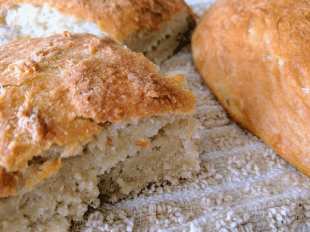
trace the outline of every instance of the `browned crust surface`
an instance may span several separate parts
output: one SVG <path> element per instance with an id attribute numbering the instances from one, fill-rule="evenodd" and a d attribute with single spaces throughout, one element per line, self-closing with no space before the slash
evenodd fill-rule
<path id="1" fill-rule="evenodd" d="M 264 0 L 221 0 L 205 13 L 193 36 L 192 49 L 195 62 L 200 73 L 209 88 L 236 122 L 257 135 L 278 153 L 306 175 L 310 176 L 310 97 L 309 93 L 310 79 L 310 29 L 309 25 L 310 13 L 310 7 L 308 1 L 294 0 L 274 1 Z"/>
<path id="2" fill-rule="evenodd" d="M 4 167 L 0 167 L 0 197 L 7 196 L 13 194 L 14 194 L 18 184 L 17 181 L 12 173 L 8 173 Z"/>
<path id="3" fill-rule="evenodd" d="M 60 12 L 83 20 L 95 22 L 99 27 L 99 28 L 115 38 L 122 41 L 134 31 L 140 31 L 141 34 L 146 33 L 149 31 L 159 31 L 162 24 L 169 21 L 175 14 L 185 11 L 187 11 L 192 14 L 190 9 L 183 0 L 114 0 L 112 1 L 104 0 L 26 0 L 0 0 L 0 8 L 16 4 L 29 4 L 40 5 L 47 4 Z"/>
<path id="4" fill-rule="evenodd" d="M 166 74 L 159 72 L 158 67 L 146 59 L 143 55 L 134 53 L 107 37 L 99 38 L 89 34 L 74 34 L 64 33 L 65 36 L 59 35 L 46 38 L 15 41 L 0 47 L 0 150 L 1 166 L 5 167 L 7 172 L 11 173 L 27 169 L 29 160 L 47 150 L 54 144 L 65 147 L 65 151 L 69 154 L 82 143 L 87 142 L 91 136 L 100 132 L 98 123 L 111 122 L 119 122 L 128 117 L 137 118 L 167 112 L 182 114 L 190 113 L 194 110 L 195 98 L 191 92 L 184 89 L 184 77 L 179 74 Z M 55 173 L 60 166 L 61 160 L 55 162 L 46 163 L 43 168 Z M 0 182 L 2 196 L 9 195 L 2 183 L 7 183 L 4 181 Z M 50 175 L 45 171 L 37 177 L 38 181 Z M 0 180 L 6 176 L 0 174 Z"/>

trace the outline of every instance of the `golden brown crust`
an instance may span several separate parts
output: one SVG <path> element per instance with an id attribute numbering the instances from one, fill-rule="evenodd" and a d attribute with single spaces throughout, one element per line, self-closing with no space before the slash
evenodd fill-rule
<path id="1" fill-rule="evenodd" d="M 17 181 L 12 173 L 8 173 L 4 167 L 0 167 L 0 197 L 4 197 L 10 195 L 14 195 L 17 187 Z"/>
<path id="2" fill-rule="evenodd" d="M 46 38 L 15 41 L 0 47 L 0 151 L 1 165 L 10 173 L 26 170 L 30 160 L 47 150 L 53 145 L 64 146 L 67 153 L 73 152 L 75 148 L 86 142 L 95 134 L 100 132 L 98 123 L 111 122 L 119 122 L 128 117 L 135 118 L 167 112 L 173 112 L 178 114 L 189 113 L 193 111 L 196 99 L 193 94 L 183 88 L 184 78 L 181 74 L 166 74 L 159 72 L 158 67 L 146 59 L 143 55 L 134 53 L 107 37 L 99 38 L 89 34 L 76 34 L 64 33 L 64 36 L 59 35 Z M 60 159 L 56 162 L 46 161 L 41 174 L 37 172 L 35 183 L 58 171 L 61 164 Z M 8 194 L 6 189 L 13 186 L 2 186 L 0 190 L 3 196 Z M 0 183 L 8 183 L 2 179 L 8 175 L 0 175 Z M 34 182 L 29 181 L 29 187 Z"/>
<path id="3" fill-rule="evenodd" d="M 309 93 L 310 77 L 310 29 L 309 24 L 310 8 L 307 2 L 299 0 L 272 1 L 266 0 L 221 0 L 205 13 L 193 36 L 192 49 L 195 62 L 200 73 L 207 85 L 236 122 L 257 135 L 304 174 L 310 176 L 310 98 Z"/>
<path id="4" fill-rule="evenodd" d="M 111 1 L 99 0 L 68 0 L 64 1 L 58 0 L 0 0 L 0 8 L 20 3 L 40 5 L 47 4 L 60 12 L 83 20 L 95 22 L 99 27 L 99 28 L 115 38 L 122 41 L 135 31 L 139 31 L 142 34 L 148 33 L 148 31 L 159 31 L 162 24 L 169 21 L 175 14 L 185 11 L 187 11 L 192 14 L 190 9 L 183 0 L 115 0 Z"/>

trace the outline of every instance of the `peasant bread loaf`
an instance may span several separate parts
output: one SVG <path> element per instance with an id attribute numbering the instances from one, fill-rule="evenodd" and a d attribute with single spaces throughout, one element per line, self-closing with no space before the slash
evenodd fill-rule
<path id="1" fill-rule="evenodd" d="M 303 173 L 310 176 L 310 93 L 310 29 L 309 25 L 310 13 L 310 6 L 307 1 L 295 0 L 273 1 L 267 0 L 220 0 L 205 13 L 193 35 L 192 48 L 193 56 L 199 72 L 207 85 L 230 115 L 238 124 L 256 134 L 279 154 Z"/>
<path id="2" fill-rule="evenodd" d="M 0 47 L 0 165 L 0 231 L 65 231 L 69 228 L 71 220 L 81 220 L 88 206 L 97 207 L 99 203 L 98 194 L 103 194 L 111 201 L 115 201 L 125 196 L 134 196 L 149 182 L 159 180 L 167 180 L 173 183 L 181 177 L 186 178 L 199 169 L 199 163 L 196 143 L 199 136 L 199 122 L 191 116 L 196 99 L 192 93 L 184 89 L 184 77 L 176 73 L 165 74 L 159 71 L 157 66 L 149 61 L 141 54 L 134 53 L 108 37 L 98 37 L 88 34 L 74 34 L 66 33 L 41 39 L 25 39 L 8 43 Z"/>
<path id="3" fill-rule="evenodd" d="M 94 0 L 71 0 L 67 1 L 55 0 L 2 0 L 0 3 L 0 41 L 2 44 L 13 39 L 19 39 L 27 36 L 32 37 L 44 37 L 65 31 L 80 33 L 86 32 L 100 36 L 107 34 L 127 45 L 133 51 L 142 53 L 151 60 L 158 63 L 164 59 L 172 55 L 175 50 L 184 43 L 189 42 L 190 32 L 196 23 L 191 10 L 183 0 L 135 0 L 131 1 L 125 0 L 104 1 Z"/>

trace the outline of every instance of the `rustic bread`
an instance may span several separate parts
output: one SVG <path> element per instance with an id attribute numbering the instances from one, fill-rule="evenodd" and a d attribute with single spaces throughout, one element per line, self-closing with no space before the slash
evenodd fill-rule
<path id="1" fill-rule="evenodd" d="M 306 1 L 296 0 L 273 1 L 261 0 L 221 0 L 208 10 L 205 13 L 193 36 L 192 47 L 193 56 L 199 72 L 207 85 L 223 106 L 238 124 L 256 134 L 280 155 L 287 160 L 303 173 L 310 176 L 310 97 L 309 93 L 310 79 L 310 29 L 309 25 L 310 7 Z"/>
<path id="2" fill-rule="evenodd" d="M 122 42 L 134 51 L 143 53 L 146 57 L 155 62 L 159 63 L 164 59 L 172 55 L 175 50 L 185 42 L 189 42 L 190 32 L 193 28 L 195 24 L 193 14 L 190 9 L 183 0 L 136 0 L 132 1 L 124 0 L 107 1 L 89 0 L 72 0 L 68 1 L 52 0 L 10 0 L 0 2 L 0 25 L 3 32 L 0 36 L 0 42 L 2 44 L 13 39 L 19 39 L 27 36 L 32 37 L 44 37 L 65 31 L 80 33 L 86 32 L 101 36 L 107 34 Z"/>
<path id="3" fill-rule="evenodd" d="M 98 37 L 88 34 L 72 34 L 65 32 L 63 36 L 57 35 L 41 39 L 25 39 L 11 42 L 0 47 L 0 163 L 0 231 L 67 231 L 71 220 L 80 220 L 89 205 L 95 207 L 99 205 L 99 181 L 102 194 L 109 196 L 109 200 L 115 201 L 125 196 L 137 194 L 148 182 L 159 180 L 167 180 L 173 183 L 176 179 L 189 177 L 200 168 L 196 144 L 199 134 L 200 123 L 190 115 L 194 111 L 195 97 L 191 92 L 184 89 L 184 77 L 176 73 L 165 74 L 159 71 L 157 66 L 149 61 L 141 54 L 134 53 L 108 37 Z M 103 184 L 108 178 L 113 179 L 111 185 Z"/>

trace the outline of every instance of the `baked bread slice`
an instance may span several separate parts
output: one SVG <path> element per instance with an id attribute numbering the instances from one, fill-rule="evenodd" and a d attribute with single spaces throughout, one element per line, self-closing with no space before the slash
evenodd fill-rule
<path id="1" fill-rule="evenodd" d="M 165 74 L 159 71 L 157 66 L 149 61 L 141 54 L 134 53 L 108 37 L 99 37 L 89 34 L 65 34 L 39 39 L 25 39 L 11 42 L 0 47 L 0 160 L 1 164 L 0 181 L 0 231 L 67 231 L 71 220 L 81 220 L 88 206 L 97 207 L 99 203 L 99 191 L 98 184 L 102 180 L 100 187 L 103 194 L 110 196 L 109 200 L 115 201 L 125 196 L 133 196 L 150 181 L 167 180 L 173 182 L 180 178 L 186 178 L 199 169 L 199 163 L 196 143 L 199 136 L 199 122 L 191 116 L 196 99 L 192 93 L 184 89 L 184 77 L 176 73 Z M 114 181 L 111 186 L 103 183 L 110 178 Z"/>
<path id="2" fill-rule="evenodd" d="M 135 0 L 131 1 L 125 0 L 104 1 L 92 0 L 72 0 L 68 1 L 54 0 L 8 0 L 0 2 L 0 17 L 1 29 L 0 42 L 2 44 L 13 39 L 19 39 L 25 37 L 44 37 L 65 31 L 76 33 L 82 33 L 87 32 L 99 36 L 107 34 L 120 41 L 134 51 L 143 53 L 146 57 L 155 62 L 158 63 L 172 55 L 177 48 L 185 43 L 190 41 L 190 32 L 195 25 L 195 21 L 192 11 L 183 0 Z"/>
<path id="3" fill-rule="evenodd" d="M 309 25 L 310 7 L 306 1 L 296 0 L 273 1 L 261 0 L 241 0 L 227 1 L 221 0 L 205 12 L 193 36 L 192 51 L 197 68 L 208 87 L 218 99 L 223 106 L 237 123 L 257 135 L 280 155 L 292 164 L 303 173 L 310 176 L 310 97 L 309 93 L 310 79 L 310 29 Z"/>

